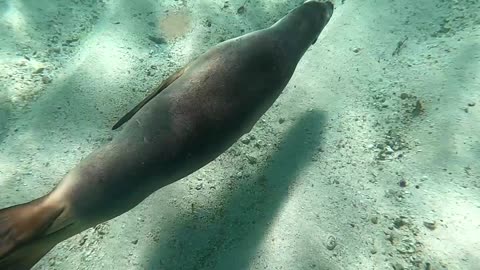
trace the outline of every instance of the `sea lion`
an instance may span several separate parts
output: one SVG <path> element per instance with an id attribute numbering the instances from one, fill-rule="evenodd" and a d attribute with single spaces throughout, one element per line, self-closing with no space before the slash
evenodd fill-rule
<path id="1" fill-rule="evenodd" d="M 299 61 L 311 44 L 315 42 L 332 15 L 333 5 L 329 2 L 306 1 L 270 27 L 225 41 L 213 47 L 167 79 L 151 94 L 114 125 L 114 129 L 124 126 L 113 140 L 94 151 L 68 172 L 61 182 L 48 194 L 33 201 L 0 210 L 0 269 L 29 269 L 58 243 L 91 227 L 127 212 L 157 190 L 190 174 L 212 161 L 226 150 L 244 134 L 248 132 L 273 103 L 288 83 Z"/>

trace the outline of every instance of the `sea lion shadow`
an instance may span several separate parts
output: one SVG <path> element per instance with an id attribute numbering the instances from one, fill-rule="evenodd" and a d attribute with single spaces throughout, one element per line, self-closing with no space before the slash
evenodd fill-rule
<path id="1" fill-rule="evenodd" d="M 279 212 L 281 207 L 287 198 L 289 190 L 296 179 L 297 174 L 310 162 L 320 145 L 320 139 L 326 116 L 324 112 L 314 111 L 305 114 L 298 120 L 285 136 L 280 145 L 279 149 L 257 174 L 249 179 L 236 180 L 235 185 L 232 192 L 224 192 L 221 207 L 215 206 L 216 210 L 201 209 L 189 216 L 186 222 L 176 227 L 166 224 L 162 225 L 162 230 L 167 229 L 171 238 L 162 240 L 157 248 L 146 254 L 147 269 L 248 269 L 252 261 L 263 252 L 257 250 L 261 243 L 265 241 L 264 237 L 269 230 L 272 221 Z M 172 220 L 170 224 L 176 223 Z"/>

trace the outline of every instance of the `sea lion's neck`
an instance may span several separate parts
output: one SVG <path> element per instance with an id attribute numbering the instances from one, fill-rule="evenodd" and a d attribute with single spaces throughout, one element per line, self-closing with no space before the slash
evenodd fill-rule
<path id="1" fill-rule="evenodd" d="M 281 35 L 287 36 L 289 37 L 279 40 L 281 47 L 292 57 L 297 59 L 301 58 L 306 51 L 312 44 L 315 40 L 317 35 L 313 32 L 310 25 L 303 23 L 298 24 L 300 25 L 282 25 L 272 26 L 270 30 L 277 32 L 281 32 Z"/>
<path id="2" fill-rule="evenodd" d="M 282 47 L 292 55 L 298 58 L 302 57 L 305 52 L 315 41 L 319 34 L 321 29 L 318 29 L 318 26 L 313 25 L 310 21 L 297 16 L 293 17 L 289 17 L 287 16 L 270 27 L 269 30 L 276 32 L 275 36 L 283 36 L 288 38 L 281 38 Z"/>
<path id="3" fill-rule="evenodd" d="M 269 29 L 276 32 L 276 34 L 285 38 L 282 38 L 283 47 L 291 54 L 295 54 L 295 56 L 300 58 L 305 52 L 316 40 L 326 24 L 329 21 L 333 7 L 331 3 L 322 3 L 314 1 L 307 1 L 306 3 L 295 9 L 274 24 Z"/>

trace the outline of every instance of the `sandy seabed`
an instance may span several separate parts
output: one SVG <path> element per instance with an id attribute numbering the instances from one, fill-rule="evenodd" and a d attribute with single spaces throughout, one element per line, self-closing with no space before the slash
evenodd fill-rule
<path id="1" fill-rule="evenodd" d="M 155 193 L 130 212 L 73 237 L 54 248 L 34 269 L 129 269 L 339 269 L 445 269 L 480 270 L 480 81 L 480 0 L 441 1 L 345 0 L 336 2 L 334 15 L 318 41 L 307 51 L 285 91 L 252 131 L 216 160 L 194 174 Z M 261 0 L 198 1 L 124 0 L 91 1 L 71 0 L 2 0 L 0 4 L 0 208 L 25 202 L 47 193 L 82 158 L 115 135 L 110 129 L 113 123 L 170 74 L 218 42 L 270 25 L 303 1 Z"/>

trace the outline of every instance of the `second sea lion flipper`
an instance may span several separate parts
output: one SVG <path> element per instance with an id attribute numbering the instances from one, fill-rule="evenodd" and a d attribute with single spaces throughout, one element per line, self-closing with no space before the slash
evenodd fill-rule
<path id="1" fill-rule="evenodd" d="M 39 199 L 28 203 L 7 208 L 0 210 L 0 269 L 10 270 L 29 269 L 33 267 L 39 260 L 55 246 L 58 242 L 50 240 L 58 236 L 55 232 L 48 234 L 54 227 L 54 223 L 65 209 L 61 206 L 44 204 L 43 199 Z"/>
<path id="2" fill-rule="evenodd" d="M 112 128 L 113 131 L 121 126 L 131 118 L 135 115 L 136 111 L 137 112 L 146 104 L 157 95 L 166 88 L 183 74 L 187 67 L 184 67 L 168 77 L 167 79 L 162 82 L 159 86 L 155 88 L 153 92 L 151 93 L 146 97 L 132 109 L 119 120 L 116 123 Z"/>

